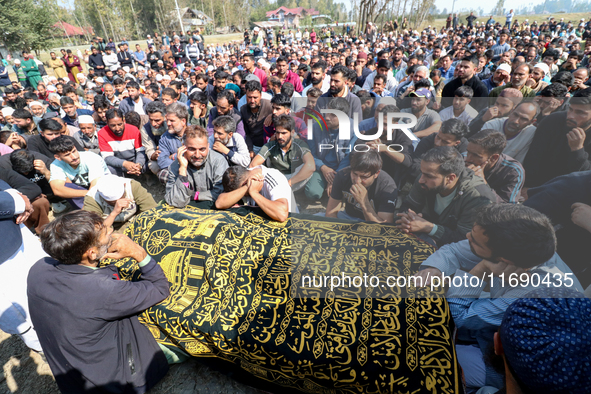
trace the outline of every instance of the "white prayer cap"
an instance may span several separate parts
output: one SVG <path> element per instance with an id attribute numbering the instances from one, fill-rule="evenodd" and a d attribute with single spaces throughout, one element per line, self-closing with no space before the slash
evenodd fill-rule
<path id="1" fill-rule="evenodd" d="M 38 101 L 33 101 L 28 104 L 29 108 L 32 108 L 34 106 L 44 106 Z"/>
<path id="2" fill-rule="evenodd" d="M 116 201 L 121 198 L 122 198 L 125 190 L 124 179 L 114 175 L 106 175 L 99 179 L 96 186 L 98 193 L 104 200 L 109 201 Z"/>
<path id="3" fill-rule="evenodd" d="M 512 70 L 511 66 L 505 63 L 502 64 L 498 66 L 498 69 L 501 70 L 505 71 L 510 74 Z"/>
<path id="4" fill-rule="evenodd" d="M 77 73 L 76 77 L 77 77 L 78 80 L 84 79 L 85 80 L 87 79 L 85 75 L 82 73 Z"/>
<path id="5" fill-rule="evenodd" d="M 130 68 L 127 66 L 122 67 L 123 70 L 127 73 L 131 72 L 130 71 Z"/>
<path id="6" fill-rule="evenodd" d="M 545 75 L 548 75 L 550 71 L 548 65 L 545 63 L 540 62 L 535 65 L 534 68 L 538 68 L 544 71 Z"/>
<path id="7" fill-rule="evenodd" d="M 97 79 L 96 77 L 96 82 L 99 83 L 104 83 L 104 79 L 102 77 L 98 77 Z"/>
<path id="8" fill-rule="evenodd" d="M 21 63 L 20 59 L 15 59 L 14 62 L 16 64 L 21 64 Z"/>
<path id="9" fill-rule="evenodd" d="M 170 76 L 166 74 L 166 76 L 165 74 L 162 78 L 163 80 L 167 79 L 165 80 L 171 80 L 171 77 Z"/>
<path id="10" fill-rule="evenodd" d="M 163 79 L 163 76 L 161 74 L 157 74 L 156 77 L 156 81 L 159 82 Z"/>
<path id="11" fill-rule="evenodd" d="M 80 115 L 78 118 L 78 123 L 81 124 L 94 124 L 95 122 L 92 116 L 88 115 Z"/>
<path id="12" fill-rule="evenodd" d="M 8 116 L 12 116 L 13 112 L 14 114 L 14 109 L 10 107 L 3 107 L 1 111 L 3 116 L 5 117 Z"/>

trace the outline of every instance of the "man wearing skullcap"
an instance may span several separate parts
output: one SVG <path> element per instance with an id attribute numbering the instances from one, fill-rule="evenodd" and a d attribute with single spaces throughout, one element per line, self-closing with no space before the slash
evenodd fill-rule
<path id="1" fill-rule="evenodd" d="M 79 129 L 73 136 L 74 138 L 80 145 L 85 151 L 90 151 L 97 154 L 100 154 L 100 149 L 99 149 L 97 133 L 95 122 L 93 117 L 89 115 L 81 115 L 78 117 Z"/>
<path id="2" fill-rule="evenodd" d="M 589 350 L 591 346 L 591 300 L 571 289 L 545 287 L 533 291 L 515 302 L 508 308 L 498 332 L 494 334 L 494 351 L 497 356 L 501 356 L 504 362 L 505 382 L 504 390 L 495 391 L 485 386 L 478 394 L 501 392 L 508 394 L 533 393 L 556 394 L 579 394 L 588 393 L 591 386 L 591 354 Z"/>
<path id="3" fill-rule="evenodd" d="M 96 186 L 92 187 L 84 199 L 84 210 L 97 213 L 103 218 L 105 226 L 113 226 L 120 227 L 138 213 L 144 212 L 153 208 L 157 205 L 152 196 L 140 183 L 134 180 L 126 178 L 122 178 L 115 175 L 108 175 L 99 179 Z"/>

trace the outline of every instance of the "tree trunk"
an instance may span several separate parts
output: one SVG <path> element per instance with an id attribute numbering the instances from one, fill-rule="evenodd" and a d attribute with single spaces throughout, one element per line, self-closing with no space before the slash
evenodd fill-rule
<path id="1" fill-rule="evenodd" d="M 96 2 L 96 0 L 93 0 L 93 4 L 94 4 L 100 19 L 103 31 L 103 33 L 105 36 L 105 40 L 107 43 L 109 38 L 108 36 L 108 32 L 105 25 L 103 18 Z"/>
<path id="2" fill-rule="evenodd" d="M 217 33 L 216 32 L 216 24 L 214 11 L 213 4 L 213 0 L 210 0 L 211 8 L 211 13 L 213 21 L 213 34 Z"/>

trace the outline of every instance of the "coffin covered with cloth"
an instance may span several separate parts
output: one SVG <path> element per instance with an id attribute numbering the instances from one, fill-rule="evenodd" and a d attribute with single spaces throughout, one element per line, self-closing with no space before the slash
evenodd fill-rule
<path id="1" fill-rule="evenodd" d="M 462 393 L 461 375 L 453 344 L 453 323 L 446 300 L 438 294 L 430 294 L 429 289 L 394 284 L 391 278 L 406 277 L 417 272 L 422 261 L 434 251 L 431 246 L 412 236 L 404 235 L 393 226 L 349 222 L 306 215 L 292 215 L 284 224 L 267 220 L 261 211 L 243 208 L 221 211 L 189 206 L 182 210 L 163 205 L 137 216 L 125 233 L 145 249 L 162 267 L 170 283 L 171 294 L 166 300 L 144 312 L 140 318 L 160 344 L 180 348 L 195 357 L 221 361 L 242 374 L 281 388 L 280 392 L 331 393 Z M 135 280 L 140 273 L 136 262 L 130 259 L 117 262 L 123 280 Z"/>

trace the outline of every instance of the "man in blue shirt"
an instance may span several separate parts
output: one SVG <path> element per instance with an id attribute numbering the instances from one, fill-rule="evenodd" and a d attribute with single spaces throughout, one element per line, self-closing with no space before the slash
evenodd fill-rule
<path id="1" fill-rule="evenodd" d="M 510 45 L 507 42 L 509 35 L 507 30 L 502 30 L 499 36 L 498 42 L 490 48 L 493 50 L 493 55 L 495 56 L 499 56 L 510 49 Z"/>
<path id="2" fill-rule="evenodd" d="M 493 343 L 494 334 L 498 329 L 508 307 L 517 299 L 540 287 L 566 287 L 583 292 L 583 288 L 570 269 L 556 253 L 556 239 L 553 227 L 549 219 L 534 209 L 518 204 L 491 204 L 482 208 L 476 215 L 474 225 L 465 240 L 443 246 L 423 262 L 419 274 L 428 285 L 440 283 L 449 287 L 446 296 L 458 333 L 456 344 L 458 360 L 463 368 L 468 388 L 475 391 L 485 385 L 503 388 L 503 377 L 484 362 L 485 354 Z M 489 286 L 489 292 L 484 291 Z"/>

